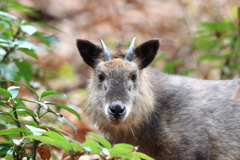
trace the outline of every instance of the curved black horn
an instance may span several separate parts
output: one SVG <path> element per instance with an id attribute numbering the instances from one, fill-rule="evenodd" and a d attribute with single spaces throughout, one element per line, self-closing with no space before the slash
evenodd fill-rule
<path id="1" fill-rule="evenodd" d="M 102 47 L 105 60 L 106 61 L 108 61 L 112 60 L 112 57 L 111 57 L 107 48 L 104 42 L 100 39 L 99 40 L 101 43 Z"/>
<path id="2" fill-rule="evenodd" d="M 132 61 L 134 48 L 134 45 L 136 37 L 135 36 L 132 40 L 129 48 L 128 51 L 125 56 L 124 61 Z"/>

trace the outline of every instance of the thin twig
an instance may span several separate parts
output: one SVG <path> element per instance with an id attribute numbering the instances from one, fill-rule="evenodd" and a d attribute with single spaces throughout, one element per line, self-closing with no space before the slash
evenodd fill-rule
<path id="1" fill-rule="evenodd" d="M 19 121 L 18 120 L 18 116 L 16 110 L 17 106 L 14 101 L 15 100 L 11 99 L 11 103 L 13 107 L 14 117 L 16 119 L 15 123 L 16 123 L 18 128 L 21 128 L 21 125 Z M 21 131 L 20 133 L 20 137 L 23 137 L 23 133 Z"/>
<path id="2" fill-rule="evenodd" d="M 32 160 L 36 160 L 36 155 L 37 151 L 36 153 L 39 141 L 38 140 L 34 140 L 32 150 L 31 149 L 32 156 Z"/>

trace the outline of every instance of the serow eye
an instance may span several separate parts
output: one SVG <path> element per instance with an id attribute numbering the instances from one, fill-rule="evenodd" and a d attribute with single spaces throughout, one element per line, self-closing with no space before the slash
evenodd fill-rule
<path id="1" fill-rule="evenodd" d="M 100 82 L 104 81 L 104 79 L 105 79 L 103 75 L 98 75 L 98 78 Z"/>
<path id="2" fill-rule="evenodd" d="M 132 81 L 136 81 L 137 79 L 137 75 L 132 75 L 131 79 Z"/>

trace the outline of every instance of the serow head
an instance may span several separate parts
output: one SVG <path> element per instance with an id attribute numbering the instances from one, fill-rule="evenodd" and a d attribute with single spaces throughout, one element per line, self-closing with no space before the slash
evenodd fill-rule
<path id="1" fill-rule="evenodd" d="M 107 48 L 103 41 L 100 38 L 101 47 L 94 44 L 87 40 L 81 39 L 77 39 L 77 46 L 80 53 L 85 63 L 92 67 L 94 71 L 88 85 L 88 94 L 87 101 L 88 103 L 86 109 L 87 113 L 92 117 L 99 117 L 102 121 L 106 120 L 112 124 L 116 125 L 120 124 L 137 116 L 137 115 L 141 110 L 141 103 L 147 104 L 147 102 L 141 102 L 147 98 L 141 96 L 146 95 L 147 89 L 145 89 L 146 85 L 146 78 L 143 74 L 145 68 L 152 62 L 156 55 L 158 49 L 160 45 L 158 39 L 153 39 L 145 42 L 138 46 L 139 47 L 134 48 L 135 38 L 132 39 L 130 46 L 126 53 L 119 53 L 119 55 L 126 55 L 122 58 L 113 58 Z"/>

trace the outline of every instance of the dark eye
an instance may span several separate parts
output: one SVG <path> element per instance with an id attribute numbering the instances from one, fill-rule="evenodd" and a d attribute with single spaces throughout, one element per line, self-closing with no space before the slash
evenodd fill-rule
<path id="1" fill-rule="evenodd" d="M 132 81 L 136 81 L 137 79 L 137 75 L 132 75 L 131 79 Z"/>
<path id="2" fill-rule="evenodd" d="M 104 79 L 105 79 L 103 75 L 98 75 L 98 78 L 100 82 L 104 81 Z"/>

